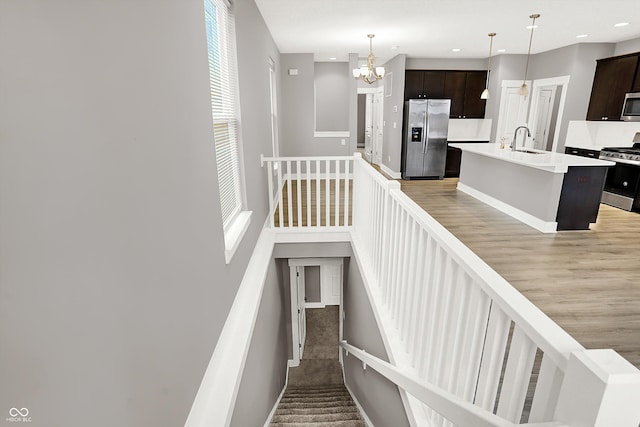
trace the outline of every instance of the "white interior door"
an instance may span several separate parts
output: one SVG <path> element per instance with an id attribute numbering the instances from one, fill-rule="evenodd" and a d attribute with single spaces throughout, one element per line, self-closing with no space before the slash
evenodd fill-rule
<path id="1" fill-rule="evenodd" d="M 338 264 L 329 264 L 321 266 L 321 276 L 322 298 L 324 305 L 340 305 L 342 270 L 342 263 Z"/>
<path id="2" fill-rule="evenodd" d="M 541 88 L 539 92 L 537 105 L 535 113 L 535 129 L 533 129 L 533 134 L 534 148 L 541 150 L 546 150 L 547 146 L 551 121 L 555 97 L 555 87 L 550 88 Z"/>
<path id="3" fill-rule="evenodd" d="M 500 107 L 498 118 L 498 125 L 496 138 L 498 143 L 504 142 L 506 146 L 510 145 L 513 138 L 514 132 L 517 127 L 522 125 L 526 125 L 526 121 L 529 104 L 529 96 L 524 97 L 517 93 L 523 81 L 503 81 L 502 84 Z M 532 84 L 527 82 L 529 86 Z"/>
<path id="4" fill-rule="evenodd" d="M 371 162 L 377 164 L 382 164 L 383 135 L 384 129 L 383 130 L 384 120 L 383 108 L 384 96 L 384 87 L 379 87 L 374 96 L 373 115 L 373 149 Z"/>
<path id="5" fill-rule="evenodd" d="M 298 342 L 298 360 L 302 360 L 306 338 L 306 322 L 305 299 L 305 292 L 304 267 L 302 266 L 296 268 L 296 277 L 297 299 L 297 312 L 298 334 L 299 339 Z"/>
<path id="6" fill-rule="evenodd" d="M 364 150 L 365 154 L 365 158 L 368 162 L 372 162 L 372 155 L 373 149 L 372 145 L 373 137 L 373 117 L 374 111 L 373 107 L 374 103 L 374 96 L 371 92 L 366 94 L 365 109 L 365 145 Z"/>

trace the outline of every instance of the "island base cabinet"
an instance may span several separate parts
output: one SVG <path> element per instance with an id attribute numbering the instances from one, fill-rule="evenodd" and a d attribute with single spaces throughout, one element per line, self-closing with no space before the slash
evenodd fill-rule
<path id="1" fill-rule="evenodd" d="M 588 230 L 591 223 L 595 223 L 598 214 L 607 171 L 608 167 L 569 167 L 567 172 L 565 173 L 558 207 L 557 218 L 557 230 Z"/>

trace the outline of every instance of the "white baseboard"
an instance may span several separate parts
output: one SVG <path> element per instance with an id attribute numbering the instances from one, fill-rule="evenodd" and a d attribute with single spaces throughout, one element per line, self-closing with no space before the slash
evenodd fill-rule
<path id="1" fill-rule="evenodd" d="M 292 360 L 288 360 L 287 364 L 287 368 L 285 381 L 284 386 L 270 413 L 267 418 L 266 423 L 265 421 L 264 427 L 269 427 L 270 424 L 275 414 L 288 385 L 289 369 L 291 365 Z"/>
<path id="2" fill-rule="evenodd" d="M 547 221 L 542 220 L 528 213 L 523 211 L 497 199 L 460 182 L 458 182 L 457 189 L 514 218 L 544 233 L 557 233 L 557 222 Z"/>
<path id="3" fill-rule="evenodd" d="M 361 414 L 367 427 L 375 427 L 373 423 L 371 421 L 361 405 L 350 388 L 345 381 L 344 384 Z"/>
<path id="4" fill-rule="evenodd" d="M 389 176 L 394 179 L 401 179 L 401 173 L 399 172 L 392 171 L 391 169 L 382 163 L 378 165 L 379 166 L 383 172 Z"/>

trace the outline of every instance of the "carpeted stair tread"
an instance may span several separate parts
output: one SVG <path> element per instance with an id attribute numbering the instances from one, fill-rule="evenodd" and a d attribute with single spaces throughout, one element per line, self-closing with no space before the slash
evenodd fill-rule
<path id="1" fill-rule="evenodd" d="M 339 412 L 341 413 L 317 414 L 297 414 L 275 415 L 272 422 L 276 423 L 281 422 L 325 422 L 338 421 L 357 420 L 361 420 L 360 414 L 353 412 Z"/>
<path id="2" fill-rule="evenodd" d="M 340 394 L 338 395 L 334 394 L 332 395 L 326 394 L 322 395 L 286 395 L 282 398 L 281 402 L 297 402 L 295 401 L 304 402 L 310 401 L 325 402 L 345 400 L 351 400 L 351 397 L 347 394 Z"/>
<path id="3" fill-rule="evenodd" d="M 314 402 L 289 402 L 281 403 L 279 407 L 286 408 L 326 408 L 331 407 L 338 408 L 343 407 L 354 406 L 354 403 L 351 401 L 323 402 Z"/>
<path id="4" fill-rule="evenodd" d="M 279 408 L 276 410 L 275 415 L 283 415 L 306 414 L 319 414 L 336 413 L 336 407 L 325 407 L 323 408 Z M 344 406 L 340 408 L 340 412 L 344 413 L 353 412 L 359 413 L 356 406 Z"/>
<path id="5" fill-rule="evenodd" d="M 366 427 L 364 421 L 360 420 L 346 420 L 344 421 L 332 421 L 310 422 L 289 422 L 271 423 L 269 427 Z"/>
<path id="6" fill-rule="evenodd" d="M 307 386 L 289 386 L 282 398 L 271 422 L 270 427 L 366 427 L 360 414 L 350 394 L 342 383 L 322 386 L 315 385 Z"/>

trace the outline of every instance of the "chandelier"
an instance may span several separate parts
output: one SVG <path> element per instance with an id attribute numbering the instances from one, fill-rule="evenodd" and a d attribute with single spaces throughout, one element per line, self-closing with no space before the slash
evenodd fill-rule
<path id="1" fill-rule="evenodd" d="M 367 83 L 371 84 L 376 81 L 381 79 L 384 77 L 385 71 L 384 67 L 374 67 L 374 57 L 372 49 L 372 40 L 375 35 L 373 34 L 368 34 L 370 42 L 370 50 L 367 61 L 367 66 L 362 66 L 362 67 L 353 69 L 353 74 L 354 78 L 363 80 Z"/>

